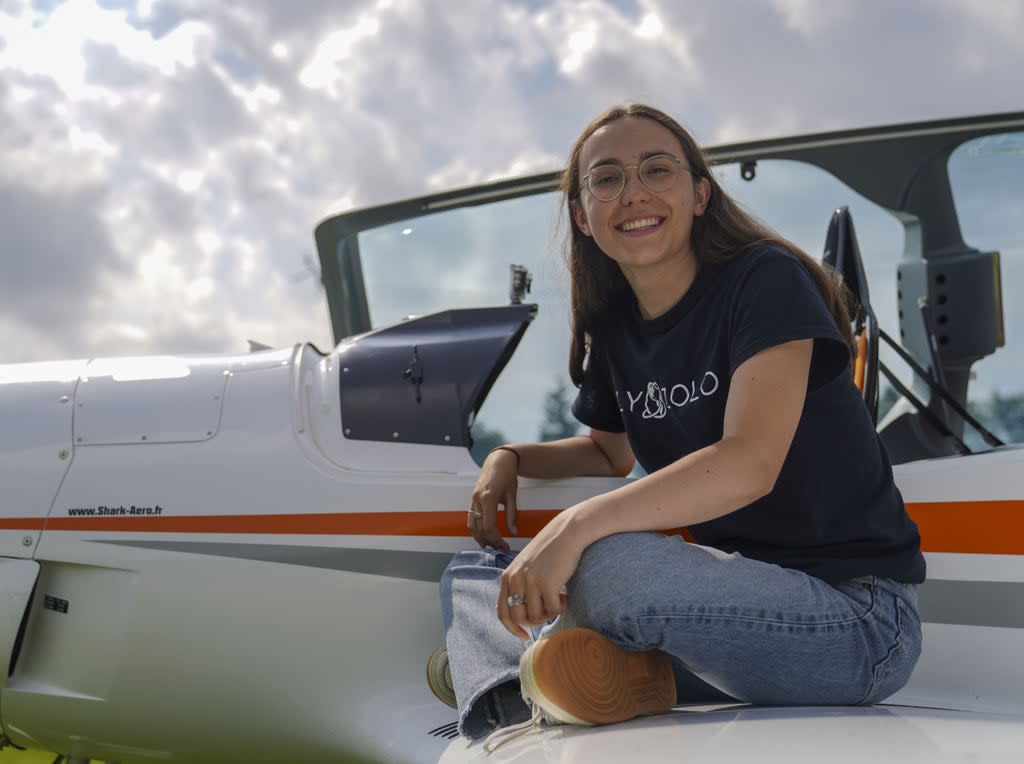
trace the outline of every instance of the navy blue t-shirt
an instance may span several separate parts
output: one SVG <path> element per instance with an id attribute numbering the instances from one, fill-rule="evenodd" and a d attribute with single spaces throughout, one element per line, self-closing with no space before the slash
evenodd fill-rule
<path id="1" fill-rule="evenodd" d="M 831 583 L 868 574 L 919 584 L 926 570 L 917 527 L 909 517 L 893 478 L 891 465 L 849 371 L 850 354 L 812 276 L 794 255 L 776 246 L 763 245 L 752 248 L 723 264 L 702 266 L 688 292 L 666 314 L 644 321 L 634 304 L 626 305 L 592 334 L 589 359 L 573 412 L 583 424 L 603 431 L 626 432 L 637 459 L 650 474 L 688 454 L 720 441 L 732 373 L 745 361 L 762 350 L 798 339 L 814 339 L 807 397 L 790 449 L 772 493 L 727 515 L 689 528 L 699 543 L 806 572 Z"/>

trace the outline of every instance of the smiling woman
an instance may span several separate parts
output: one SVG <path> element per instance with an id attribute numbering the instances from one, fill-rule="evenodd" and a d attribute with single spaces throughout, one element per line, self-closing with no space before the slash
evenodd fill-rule
<path id="1" fill-rule="evenodd" d="M 693 138 L 671 117 L 646 105 L 609 109 L 583 130 L 561 179 L 571 225 L 568 248 L 572 285 L 571 376 L 580 389 L 572 411 L 590 433 L 551 442 L 499 446 L 486 458 L 471 498 L 468 525 L 482 550 L 457 554 L 440 582 L 451 674 L 463 734 L 474 739 L 521 721 L 592 725 L 668 711 L 679 697 L 691 701 L 731 700 L 772 705 L 871 704 L 904 686 L 921 652 L 916 587 L 925 577 L 919 534 L 907 513 L 869 413 L 851 375 L 852 340 L 846 293 L 821 264 L 744 212 L 720 186 Z M 625 476 L 638 460 L 646 476 L 562 510 L 516 554 L 498 529 L 498 507 L 503 504 L 508 528 L 516 536 L 518 477 Z M 692 544 L 658 532 L 687 527 Z M 842 449 L 856 469 L 847 469 L 831 457 Z"/>

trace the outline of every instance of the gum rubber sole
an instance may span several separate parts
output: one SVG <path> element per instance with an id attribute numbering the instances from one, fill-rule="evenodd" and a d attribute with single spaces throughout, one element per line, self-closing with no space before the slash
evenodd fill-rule
<path id="1" fill-rule="evenodd" d="M 661 651 L 630 652 L 620 648 L 598 633 L 588 629 L 574 628 L 556 632 L 530 646 L 520 660 L 520 679 L 524 694 L 530 697 L 548 717 L 566 724 L 595 725 L 616 723 L 639 716 L 663 713 L 675 706 L 676 687 L 669 657 Z"/>

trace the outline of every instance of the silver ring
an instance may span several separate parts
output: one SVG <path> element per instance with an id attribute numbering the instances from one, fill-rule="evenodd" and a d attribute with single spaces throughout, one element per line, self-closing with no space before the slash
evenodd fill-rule
<path id="1" fill-rule="evenodd" d="M 506 601 L 509 607 L 513 606 L 525 604 L 525 599 L 522 595 L 518 594 L 511 594 L 506 597 Z"/>
<path id="2" fill-rule="evenodd" d="M 473 520 L 481 519 L 483 518 L 483 514 L 478 512 L 472 512 L 471 511 L 470 516 Z"/>

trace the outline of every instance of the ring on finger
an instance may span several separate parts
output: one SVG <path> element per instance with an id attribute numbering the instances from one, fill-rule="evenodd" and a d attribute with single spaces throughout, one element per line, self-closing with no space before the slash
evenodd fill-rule
<path id="1" fill-rule="evenodd" d="M 509 594 L 506 598 L 507 605 L 511 607 L 513 606 L 525 604 L 525 599 L 523 595 L 517 594 Z"/>
<path id="2" fill-rule="evenodd" d="M 469 513 L 471 520 L 478 520 L 483 518 L 483 513 L 477 512 L 471 512 Z"/>

